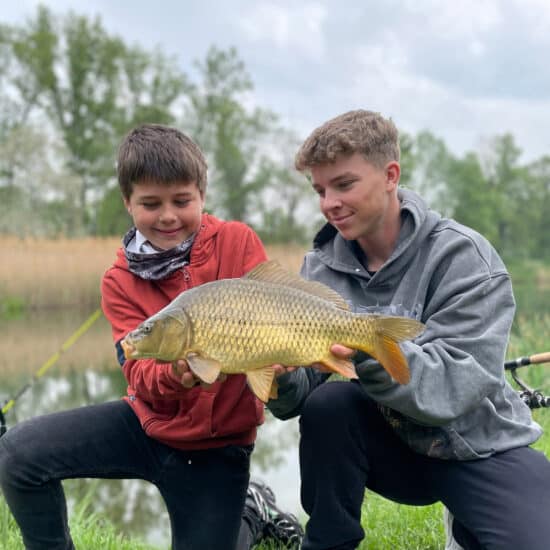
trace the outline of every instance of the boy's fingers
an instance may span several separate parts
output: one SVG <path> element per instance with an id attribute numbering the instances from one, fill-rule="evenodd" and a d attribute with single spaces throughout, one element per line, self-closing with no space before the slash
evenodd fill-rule
<path id="1" fill-rule="evenodd" d="M 194 387 L 199 381 L 199 380 L 192 372 L 188 371 L 181 376 L 181 383 L 184 387 L 188 389 Z"/>
<path id="2" fill-rule="evenodd" d="M 172 369 L 175 375 L 181 379 L 184 374 L 190 371 L 188 363 L 184 360 L 182 359 L 176 361 L 172 363 Z"/>
<path id="3" fill-rule="evenodd" d="M 333 344 L 330 349 L 333 354 L 340 358 L 344 359 L 348 359 L 352 357 L 356 352 L 356 350 L 347 347 L 340 344 Z"/>

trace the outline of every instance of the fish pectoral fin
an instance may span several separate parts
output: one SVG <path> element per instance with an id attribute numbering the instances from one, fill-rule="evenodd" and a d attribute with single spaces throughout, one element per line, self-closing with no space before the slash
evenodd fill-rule
<path id="1" fill-rule="evenodd" d="M 189 353 L 185 358 L 188 363 L 191 370 L 195 375 L 203 381 L 210 384 L 216 381 L 220 373 L 222 366 L 219 362 L 213 359 L 203 357 L 195 353 Z"/>
<path id="2" fill-rule="evenodd" d="M 350 379 L 354 379 L 358 378 L 356 373 L 354 364 L 351 361 L 342 359 L 337 357 L 331 353 L 326 357 L 319 362 L 332 371 L 332 372 L 337 373 L 346 378 Z"/>
<path id="3" fill-rule="evenodd" d="M 275 372 L 273 366 L 269 366 L 259 369 L 251 370 L 246 373 L 248 383 L 252 391 L 259 399 L 265 403 L 267 402 L 271 394 L 274 381 L 274 376 Z"/>

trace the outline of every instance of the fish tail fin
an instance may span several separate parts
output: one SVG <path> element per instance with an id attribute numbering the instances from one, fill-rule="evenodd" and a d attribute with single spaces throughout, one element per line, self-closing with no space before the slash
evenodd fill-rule
<path id="1" fill-rule="evenodd" d="M 401 384 L 407 384 L 410 380 L 410 373 L 407 361 L 402 352 L 398 344 L 401 341 L 412 339 L 419 335 L 424 329 L 424 325 L 418 321 L 404 317 L 397 317 L 381 316 L 374 319 L 374 334 L 372 347 L 361 346 L 357 346 L 357 348 L 373 356 L 386 370 L 392 377 L 396 381 Z"/>
<path id="2" fill-rule="evenodd" d="M 375 338 L 374 345 L 374 351 L 373 355 L 392 377 L 396 381 L 401 384 L 407 384 L 410 380 L 410 373 L 408 364 L 397 342 L 386 335 L 382 334 Z"/>

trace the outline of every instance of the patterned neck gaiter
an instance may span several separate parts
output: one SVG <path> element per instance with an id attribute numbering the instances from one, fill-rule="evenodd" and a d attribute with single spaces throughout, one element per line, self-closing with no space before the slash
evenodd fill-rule
<path id="1" fill-rule="evenodd" d="M 191 248 L 195 237 L 195 233 L 177 246 L 167 250 L 143 253 L 128 250 L 128 246 L 136 236 L 136 228 L 132 227 L 126 234 L 123 239 L 123 248 L 128 264 L 130 272 L 145 280 L 159 280 L 167 277 L 189 263 L 189 259 Z"/>

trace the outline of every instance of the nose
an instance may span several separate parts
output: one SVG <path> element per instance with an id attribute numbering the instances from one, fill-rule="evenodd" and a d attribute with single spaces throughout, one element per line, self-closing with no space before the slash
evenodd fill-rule
<path id="1" fill-rule="evenodd" d="M 160 223 L 165 224 L 165 225 L 174 223 L 177 219 L 177 216 L 175 212 L 169 205 L 168 206 L 164 206 L 161 210 L 159 215 L 159 219 Z"/>
<path id="2" fill-rule="evenodd" d="M 328 211 L 339 208 L 343 205 L 339 197 L 338 193 L 329 189 L 325 189 L 324 194 L 321 199 L 321 207 L 322 211 Z"/>

